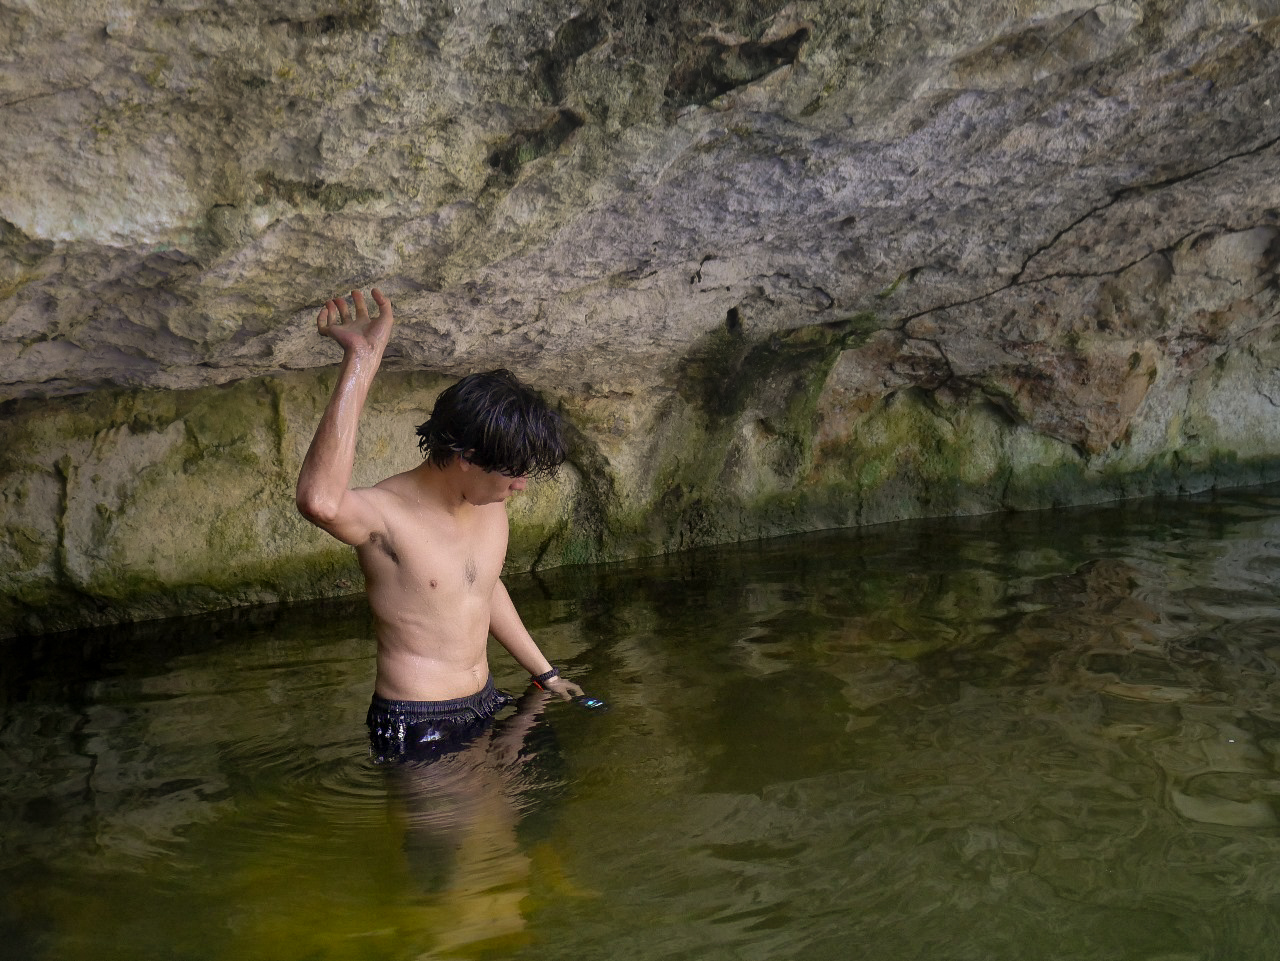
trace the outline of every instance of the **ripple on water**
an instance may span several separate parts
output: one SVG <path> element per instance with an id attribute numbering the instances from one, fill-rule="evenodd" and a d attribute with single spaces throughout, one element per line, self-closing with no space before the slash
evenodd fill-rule
<path id="1" fill-rule="evenodd" d="M 141 655 L 122 645 L 88 664 L 17 665 L 0 728 L 0 815 L 11 828 L 0 843 L 0 868 L 23 875 L 22 898 L 0 902 L 3 916 L 52 945 L 49 957 L 355 959 L 489 953 L 528 961 L 595 954 L 638 961 L 679 957 L 909 958 L 1270 959 L 1280 935 L 1280 617 L 1276 612 L 1280 497 L 1240 494 L 1215 505 L 1167 505 L 884 528 L 512 581 L 518 605 L 553 657 L 612 704 L 608 715 L 553 704 L 520 761 L 380 769 L 369 761 L 363 728 L 370 679 L 367 625 L 313 618 L 200 645 L 172 637 Z"/>

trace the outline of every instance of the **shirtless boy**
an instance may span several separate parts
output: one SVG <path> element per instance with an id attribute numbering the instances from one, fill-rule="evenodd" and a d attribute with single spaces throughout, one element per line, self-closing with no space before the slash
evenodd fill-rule
<path id="1" fill-rule="evenodd" d="M 535 393 L 505 371 L 472 375 L 442 393 L 429 420 L 417 430 L 426 459 L 421 465 L 368 488 L 350 489 L 358 421 L 390 335 L 393 319 L 390 300 L 374 288 L 377 316 L 371 319 L 362 292 L 352 291 L 353 310 L 343 298 L 328 301 L 317 316 L 317 332 L 338 342 L 344 350 L 338 381 L 304 462 L 297 485 L 297 505 L 303 517 L 355 549 L 364 574 L 377 637 L 377 679 L 368 718 L 373 753 L 380 758 L 430 757 L 458 748 L 484 729 L 494 714 L 512 699 L 494 688 L 487 660 L 487 638 L 490 633 L 541 686 L 565 698 L 583 694 L 577 685 L 559 676 L 524 626 L 499 576 L 509 543 L 505 499 L 524 489 L 529 478 L 553 473 L 566 457 L 558 418 Z"/>

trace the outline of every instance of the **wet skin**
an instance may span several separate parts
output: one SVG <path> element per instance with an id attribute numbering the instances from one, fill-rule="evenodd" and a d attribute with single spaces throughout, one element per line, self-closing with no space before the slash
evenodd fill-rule
<path id="1" fill-rule="evenodd" d="M 358 421 L 390 335 L 393 316 L 391 302 L 376 289 L 372 293 L 379 314 L 371 319 L 361 291 L 352 291 L 353 310 L 343 299 L 328 301 L 317 317 L 317 331 L 342 345 L 344 353 L 338 381 L 300 472 L 297 495 L 298 510 L 311 522 L 356 549 L 374 618 L 378 643 L 376 693 L 389 699 L 429 701 L 455 699 L 480 691 L 490 674 L 486 641 L 490 634 L 534 677 L 552 668 L 523 624 L 500 578 L 509 532 L 505 500 L 526 488 L 527 479 L 484 470 L 457 455 L 441 467 L 427 462 L 369 488 L 350 488 Z M 577 684 L 555 677 L 547 688 L 566 698 L 582 693 Z"/>

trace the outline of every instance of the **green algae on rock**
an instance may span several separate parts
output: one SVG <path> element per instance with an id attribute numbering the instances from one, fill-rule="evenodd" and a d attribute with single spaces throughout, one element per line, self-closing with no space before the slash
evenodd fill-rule
<path id="1" fill-rule="evenodd" d="M 691 350 L 670 389 L 643 396 L 574 398 L 562 404 L 570 423 L 570 459 L 555 480 L 537 483 L 512 504 L 511 570 L 624 558 L 748 538 L 922 516 L 1042 508 L 1154 493 L 1269 481 L 1280 476 L 1280 467 L 1256 432 L 1266 399 L 1248 402 L 1251 384 L 1274 370 L 1275 338 L 1214 366 L 1185 389 L 1185 406 L 1165 411 L 1160 445 L 1143 440 L 1153 429 L 1136 432 L 1122 448 L 1095 456 L 1020 422 L 979 388 L 902 388 L 869 403 L 855 391 L 858 355 L 880 330 L 873 316 L 756 337 L 724 328 Z M 105 391 L 45 401 L 10 401 L 0 422 L 0 501 L 5 519 L 0 547 L 0 622 L 6 635 L 184 614 L 223 607 L 357 592 L 361 582 L 353 553 L 303 522 L 292 506 L 296 473 L 334 381 L 332 371 L 288 374 L 190 391 Z M 361 429 L 355 484 L 368 484 L 417 463 L 414 430 L 447 380 L 434 375 L 386 372 L 377 382 Z"/>

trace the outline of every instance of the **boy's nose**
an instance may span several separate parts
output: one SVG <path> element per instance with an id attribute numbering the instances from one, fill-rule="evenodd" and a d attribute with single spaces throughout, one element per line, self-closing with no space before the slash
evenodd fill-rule
<path id="1" fill-rule="evenodd" d="M 510 489 L 516 491 L 521 491 L 525 490 L 527 483 L 527 478 L 522 476 L 522 477 L 513 478 L 510 485 Z"/>

